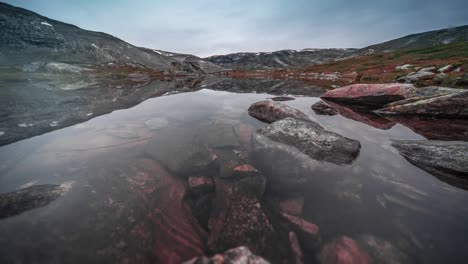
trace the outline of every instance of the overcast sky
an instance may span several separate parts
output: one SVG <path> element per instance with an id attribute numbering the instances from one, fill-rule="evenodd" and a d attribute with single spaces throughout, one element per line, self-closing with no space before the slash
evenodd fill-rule
<path id="1" fill-rule="evenodd" d="M 337 48 L 362 47 L 414 33 L 443 28 L 468 24 L 468 0 L 236 0 L 101 0 L 8 0 L 4 2 L 31 10 L 53 19 L 73 24 L 85 29 L 109 33 L 134 45 L 202 56 L 240 52 L 270 51 L 284 49 L 321 48 L 333 47 Z"/>

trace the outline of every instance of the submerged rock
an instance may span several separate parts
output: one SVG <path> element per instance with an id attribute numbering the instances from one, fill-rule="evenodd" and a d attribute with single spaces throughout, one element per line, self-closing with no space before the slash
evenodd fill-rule
<path id="1" fill-rule="evenodd" d="M 370 235 L 359 235 L 356 239 L 360 246 L 364 248 L 375 262 L 376 263 L 389 264 L 393 264 L 400 263 L 398 264 L 410 263 L 414 263 L 414 259 L 412 262 L 410 259 L 405 253 L 396 247 L 390 242 L 380 238 Z"/>
<path id="2" fill-rule="evenodd" d="M 373 263 L 370 257 L 356 241 L 347 236 L 343 236 L 335 240 L 324 245 L 321 250 L 319 258 L 320 263 L 333 264 L 362 264 Z"/>
<path id="3" fill-rule="evenodd" d="M 344 137 L 340 135 L 326 130 L 318 124 L 314 122 L 306 122 L 290 118 L 286 118 L 259 130 L 258 133 L 274 141 L 294 147 L 303 153 L 316 160 L 322 160 L 338 164 L 349 164 L 359 155 L 360 145 L 358 141 Z"/>
<path id="4" fill-rule="evenodd" d="M 241 245 L 245 245 L 257 254 L 282 262 L 290 260 L 292 255 L 287 235 L 276 226 L 276 220 L 271 220 L 269 216 L 268 209 L 262 203 L 261 198 L 265 190 L 266 182 L 266 178 L 258 171 L 250 165 L 245 164 L 234 167 L 233 177 L 227 178 L 216 178 L 216 194 L 213 201 L 208 226 L 209 234 L 207 244 L 209 249 L 213 252 L 221 252 L 227 249 Z"/>
<path id="5" fill-rule="evenodd" d="M 0 219 L 16 215 L 32 209 L 45 206 L 59 197 L 63 194 L 65 190 L 63 186 L 51 184 L 47 184 L 43 185 L 38 185 L 18 190 L 13 192 L 0 194 Z"/>
<path id="6" fill-rule="evenodd" d="M 306 114 L 300 111 L 290 107 L 282 103 L 277 102 L 269 100 L 264 100 L 266 101 L 261 101 L 253 104 L 249 107 L 248 111 L 249 115 L 258 119 L 265 122 L 270 123 L 289 117 L 294 118 L 300 120 L 309 121 L 310 119 Z"/>
<path id="7" fill-rule="evenodd" d="M 433 175 L 441 180 L 450 184 L 464 189 L 468 189 L 468 142 L 456 141 L 434 141 L 412 140 L 394 140 L 391 145 L 396 148 L 403 157 L 416 166 Z"/>
<path id="8" fill-rule="evenodd" d="M 400 104 L 392 106 L 376 111 L 376 113 L 386 115 L 412 115 L 431 116 L 455 118 L 468 118 L 468 90 L 456 93 L 451 93 L 444 95 L 405 104 Z"/>
<path id="9" fill-rule="evenodd" d="M 185 264 L 269 264 L 269 262 L 262 258 L 253 254 L 246 246 L 241 246 L 236 248 L 225 251 L 223 254 L 217 254 L 210 258 L 205 256 L 197 257 L 190 260 L 183 263 Z"/>
<path id="10" fill-rule="evenodd" d="M 372 108 L 379 108 L 388 103 L 408 98 L 414 95 L 415 89 L 413 85 L 407 84 L 354 84 L 326 92 L 321 98 L 337 102 L 350 103 L 348 104 L 360 105 Z"/>

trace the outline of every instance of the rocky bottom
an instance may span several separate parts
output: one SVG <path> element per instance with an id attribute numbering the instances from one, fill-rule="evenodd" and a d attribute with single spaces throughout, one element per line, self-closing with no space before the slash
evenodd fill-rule
<path id="1" fill-rule="evenodd" d="M 468 219 L 468 193 L 459 186 L 434 178 L 426 159 L 417 159 L 408 153 L 416 149 L 429 156 L 425 151 L 432 146 L 414 146 L 425 136 L 397 121 L 382 122 L 375 114 L 349 110 L 333 104 L 310 108 L 319 98 L 286 96 L 278 98 L 268 94 L 239 94 L 201 90 L 196 92 L 151 99 L 135 107 L 96 118 L 84 123 L 5 146 L 0 149 L 0 263 L 384 263 L 460 263 L 468 249 L 467 228 L 465 223 Z M 440 158 L 439 167 L 451 167 L 452 160 Z M 462 161 L 457 163 L 457 173 L 466 173 Z M 444 155 L 445 148 L 438 143 L 437 155 Z M 461 143 L 456 150 L 464 153 L 466 146 Z M 328 115 L 318 115 L 314 111 L 325 111 Z"/>

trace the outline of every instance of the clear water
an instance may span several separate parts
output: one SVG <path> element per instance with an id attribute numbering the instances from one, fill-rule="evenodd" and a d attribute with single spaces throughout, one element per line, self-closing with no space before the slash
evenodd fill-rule
<path id="1" fill-rule="evenodd" d="M 116 111 L 73 126 L 11 144 L 0 148 L 0 193 L 8 192 L 34 185 L 57 184 L 67 187 L 67 192 L 61 197 L 47 205 L 8 218 L 0 219 L 0 263 L 125 263 L 132 262 L 147 263 L 162 262 L 155 251 L 164 249 L 178 251 L 179 245 L 171 243 L 171 237 L 158 226 L 164 222 L 163 216 L 186 217 L 173 212 L 186 180 L 176 175 L 171 175 L 149 186 L 140 172 L 145 169 L 145 160 L 151 159 L 147 153 L 149 142 L 162 131 L 174 131 L 172 141 L 177 142 L 188 142 L 181 131 L 200 130 L 199 136 L 216 139 L 209 127 L 225 126 L 237 129 L 242 123 L 258 129 L 266 125 L 247 115 L 247 109 L 253 103 L 273 96 L 265 93 L 235 93 L 211 90 L 209 85 L 195 92 L 176 94 L 149 99 L 130 109 Z M 410 164 L 390 146 L 390 139 L 425 139 L 405 126 L 398 124 L 385 131 L 341 116 L 318 116 L 309 107 L 320 99 L 316 97 L 296 96 L 296 100 L 283 102 L 302 111 L 329 130 L 359 141 L 362 146 L 360 154 L 352 164 L 340 166 L 323 162 L 315 171 L 311 171 L 306 184 L 292 194 L 287 191 L 267 189 L 262 199 L 268 200 L 292 195 L 305 201 L 300 217 L 318 225 L 324 242 L 344 234 L 354 238 L 370 234 L 388 242 L 405 254 L 407 262 L 426 263 L 462 263 L 468 256 L 468 192 L 451 186 Z M 184 219 L 179 219 L 171 228 L 185 232 L 191 232 Z M 316 252 L 304 250 L 305 262 L 313 262 Z M 156 192 L 156 202 L 148 202 L 146 193 Z M 148 216 L 156 205 L 162 214 Z M 151 145 L 152 151 L 157 152 L 158 146 Z M 136 232 L 143 222 L 146 228 Z M 168 188 L 175 193 L 166 195 Z M 201 244 L 207 238 L 201 235 Z"/>

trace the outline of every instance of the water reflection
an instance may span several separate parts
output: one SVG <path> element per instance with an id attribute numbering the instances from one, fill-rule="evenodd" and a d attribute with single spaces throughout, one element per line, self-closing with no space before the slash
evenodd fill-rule
<path id="1" fill-rule="evenodd" d="M 274 263 L 295 262 L 300 250 L 305 263 L 313 263 L 325 258 L 320 255 L 321 247 L 331 248 L 352 239 L 372 257 L 381 260 L 397 260 L 403 263 L 419 263 L 462 262 L 467 248 L 468 192 L 450 186 L 409 163 L 392 147 L 390 139 L 424 139 L 421 135 L 398 123 L 384 131 L 341 116 L 322 116 L 314 114 L 310 107 L 318 98 L 302 96 L 285 103 L 304 112 L 328 130 L 358 141 L 362 146 L 359 157 L 351 164 L 339 165 L 319 160 L 302 183 L 294 188 L 271 187 L 270 172 L 253 167 L 251 143 L 254 131 L 266 125 L 247 115 L 247 109 L 253 103 L 273 96 L 265 93 L 236 93 L 208 90 L 209 82 L 196 84 L 201 90 L 150 99 L 130 109 L 116 111 L 70 127 L 1 147 L 0 192 L 8 193 L 30 185 L 54 184 L 71 186 L 67 193 L 43 206 L 0 220 L 0 263 L 35 262 L 44 263 L 69 261 L 79 263 L 176 263 L 198 255 L 215 253 L 242 243 Z M 296 168 L 285 163 L 282 168 L 284 182 Z M 279 163 L 278 157 L 272 155 L 269 163 Z M 233 82 L 231 87 L 242 87 Z"/>

